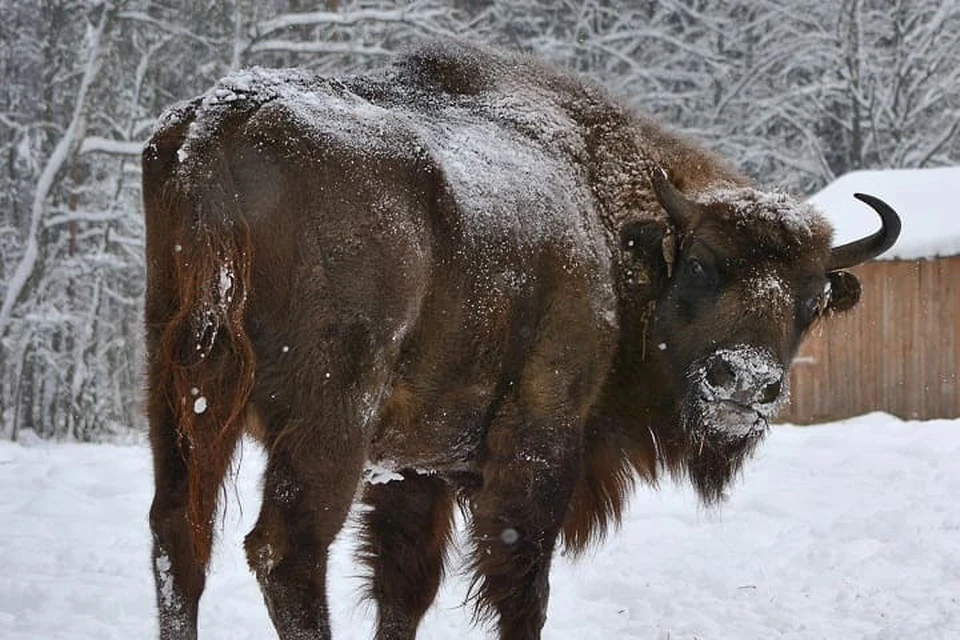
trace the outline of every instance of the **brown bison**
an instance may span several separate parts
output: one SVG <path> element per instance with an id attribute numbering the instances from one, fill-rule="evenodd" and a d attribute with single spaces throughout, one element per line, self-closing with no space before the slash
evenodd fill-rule
<path id="1" fill-rule="evenodd" d="M 161 639 L 194 638 L 220 492 L 239 438 L 251 433 L 268 451 L 260 515 L 244 546 L 280 638 L 330 638 L 325 582 L 328 550 L 359 492 L 363 563 L 370 569 L 369 594 L 378 607 L 377 639 L 412 638 L 438 590 L 457 500 L 468 515 L 477 613 L 494 618 L 501 638 L 539 639 L 547 606 L 549 569 L 557 541 L 578 552 L 617 522 L 635 477 L 652 484 L 664 471 L 689 478 L 706 504 L 718 501 L 788 395 L 787 370 L 803 334 L 826 312 L 850 309 L 860 296 L 857 279 L 843 270 L 890 248 L 900 231 L 898 216 L 878 199 L 859 195 L 882 219 L 882 229 L 859 241 L 831 249 L 831 227 L 813 208 L 790 196 L 764 191 L 709 152 L 625 107 L 591 83 L 522 56 L 446 42 L 415 50 L 378 75 L 329 79 L 294 70 L 241 72 L 166 113 L 142 154 L 147 243 L 146 321 L 149 359 L 149 413 L 156 491 L 150 514 Z"/>

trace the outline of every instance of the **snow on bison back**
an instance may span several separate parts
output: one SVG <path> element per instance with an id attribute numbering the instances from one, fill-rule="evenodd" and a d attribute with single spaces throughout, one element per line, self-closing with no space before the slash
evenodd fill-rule
<path id="1" fill-rule="evenodd" d="M 412 638 L 439 585 L 457 497 L 468 515 L 477 612 L 492 617 L 502 638 L 539 638 L 547 607 L 549 567 L 557 543 L 578 552 L 617 522 L 635 477 L 652 483 L 664 471 L 689 477 L 705 503 L 716 503 L 788 395 L 787 367 L 802 337 L 821 316 L 856 304 L 860 283 L 845 270 L 890 248 L 900 231 L 898 216 L 879 199 L 859 195 L 881 217 L 882 229 L 854 243 L 831 248 L 831 227 L 813 208 L 788 195 L 763 191 L 714 155 L 617 102 L 594 84 L 530 58 L 448 41 L 415 49 L 378 74 L 331 79 L 295 70 L 251 70 L 227 77 L 205 94 L 167 110 L 143 153 L 148 269 L 146 319 L 149 360 L 149 412 L 156 492 L 150 515 L 161 638 L 194 638 L 221 486 L 238 439 L 245 430 L 260 440 L 269 454 L 260 515 L 244 546 L 280 638 L 330 638 L 325 582 L 328 550 L 361 486 L 364 503 L 360 560 L 369 568 L 369 591 L 378 608 L 378 639 Z"/>

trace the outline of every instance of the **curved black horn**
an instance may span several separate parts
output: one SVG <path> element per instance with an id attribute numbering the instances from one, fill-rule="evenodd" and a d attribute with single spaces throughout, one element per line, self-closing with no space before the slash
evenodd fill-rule
<path id="1" fill-rule="evenodd" d="M 894 209 L 880 199 L 870 195 L 855 192 L 854 197 L 863 202 L 875 210 L 881 219 L 881 226 L 880 230 L 866 237 L 831 249 L 831 255 L 827 270 L 833 271 L 854 266 L 878 256 L 894 245 L 901 231 L 901 221 Z"/>
<path id="2" fill-rule="evenodd" d="M 673 185 L 664 169 L 658 167 L 651 173 L 651 184 L 658 201 L 673 222 L 682 230 L 687 230 L 695 226 L 699 216 L 699 207 L 693 202 L 684 197 Z"/>

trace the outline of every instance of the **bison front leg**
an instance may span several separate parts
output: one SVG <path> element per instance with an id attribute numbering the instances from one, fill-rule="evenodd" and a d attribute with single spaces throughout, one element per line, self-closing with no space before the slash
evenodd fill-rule
<path id="1" fill-rule="evenodd" d="M 578 420 L 567 418 L 561 410 L 531 421 L 530 415 L 537 412 L 532 407 L 510 402 L 488 431 L 486 455 L 482 465 L 482 487 L 472 498 L 472 534 L 475 546 L 472 564 L 476 574 L 473 587 L 479 612 L 497 614 L 501 640 L 538 640 L 546 618 L 549 590 L 549 571 L 554 549 L 578 471 L 580 437 Z"/>
<path id="2" fill-rule="evenodd" d="M 376 601 L 378 610 L 377 640 L 412 640 L 422 617 L 434 600 L 442 577 L 445 554 L 451 533 L 453 500 L 450 487 L 440 477 L 404 472 L 403 480 L 367 486 L 363 501 L 372 508 L 363 515 L 361 558 L 372 570 L 369 592 L 370 597 Z"/>

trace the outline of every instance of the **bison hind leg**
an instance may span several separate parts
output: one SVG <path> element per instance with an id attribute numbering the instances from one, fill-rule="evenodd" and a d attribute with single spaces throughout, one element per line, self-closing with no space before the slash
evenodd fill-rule
<path id="1" fill-rule="evenodd" d="M 188 640 L 197 638 L 197 621 L 199 601 L 204 589 L 206 564 L 196 556 L 191 540 L 191 526 L 187 514 L 188 492 L 186 463 L 179 444 L 173 416 L 165 403 L 155 400 L 155 393 L 153 397 L 150 431 L 155 470 L 155 492 L 149 515 L 149 521 L 152 534 L 152 562 L 161 640 Z"/>
<path id="2" fill-rule="evenodd" d="M 279 421 L 289 426 L 278 433 L 266 426 L 268 459 L 263 482 L 263 498 L 257 523 L 244 542 L 248 564 L 258 580 L 271 619 L 280 640 L 327 639 L 331 637 L 326 582 L 329 547 L 342 527 L 349 511 L 362 470 L 363 449 L 358 437 L 348 437 L 353 430 L 334 431 L 335 420 L 293 418 Z"/>
<path id="3" fill-rule="evenodd" d="M 358 558 L 371 569 L 367 596 L 377 604 L 377 640 L 412 640 L 423 616 L 434 600 L 443 575 L 446 553 L 452 533 L 453 513 L 453 499 L 451 487 L 441 477 L 404 470 L 403 479 L 365 487 L 363 501 L 370 508 L 361 515 L 361 544 Z"/>

